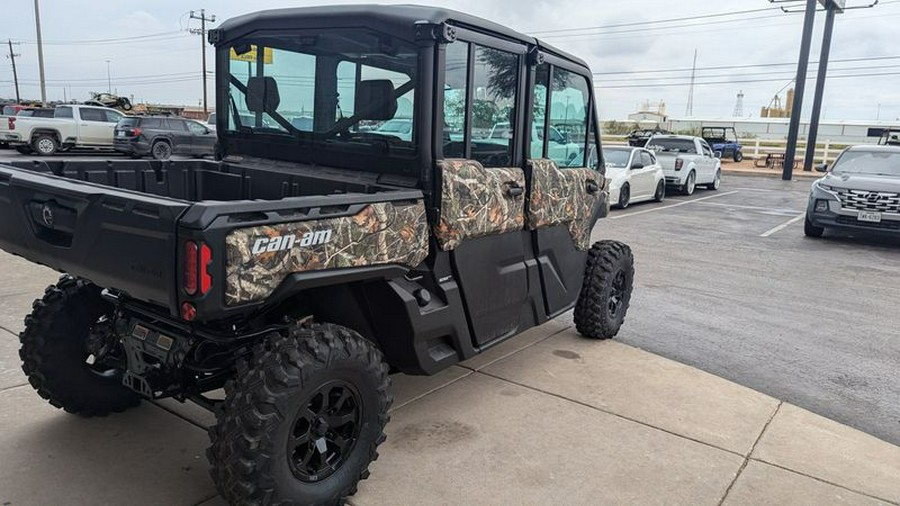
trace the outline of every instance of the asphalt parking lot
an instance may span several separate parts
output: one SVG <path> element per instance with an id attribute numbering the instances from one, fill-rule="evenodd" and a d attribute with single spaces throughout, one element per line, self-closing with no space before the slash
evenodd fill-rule
<path id="1" fill-rule="evenodd" d="M 701 369 L 852 426 L 890 442 L 900 445 L 900 327 L 896 309 L 897 281 L 900 277 L 900 239 L 881 236 L 856 236 L 827 232 L 823 240 L 804 238 L 802 218 L 811 179 L 785 182 L 775 178 L 726 175 L 718 192 L 699 190 L 691 197 L 673 195 L 662 204 L 640 204 L 612 212 L 610 219 L 598 223 L 593 238 L 616 238 L 631 244 L 636 258 L 636 288 L 627 321 L 617 339 L 621 341 Z"/>

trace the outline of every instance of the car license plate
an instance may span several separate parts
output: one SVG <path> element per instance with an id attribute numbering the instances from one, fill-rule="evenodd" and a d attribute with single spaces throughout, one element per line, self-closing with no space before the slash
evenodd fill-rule
<path id="1" fill-rule="evenodd" d="M 879 223 L 882 221 L 882 216 L 880 212 L 876 212 L 860 211 L 858 215 L 858 221 L 866 222 Z"/>
<path id="2" fill-rule="evenodd" d="M 118 131 L 117 134 L 118 137 L 125 137 L 125 131 Z"/>

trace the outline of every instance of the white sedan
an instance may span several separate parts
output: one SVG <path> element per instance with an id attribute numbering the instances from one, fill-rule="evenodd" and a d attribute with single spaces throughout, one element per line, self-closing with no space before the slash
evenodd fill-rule
<path id="1" fill-rule="evenodd" d="M 615 206 L 623 209 L 632 203 L 651 200 L 659 202 L 663 201 L 665 197 L 665 178 L 663 170 L 654 153 L 646 149 L 633 147 L 604 147 L 603 151 L 606 169 L 606 175 L 610 182 L 610 202 Z"/>

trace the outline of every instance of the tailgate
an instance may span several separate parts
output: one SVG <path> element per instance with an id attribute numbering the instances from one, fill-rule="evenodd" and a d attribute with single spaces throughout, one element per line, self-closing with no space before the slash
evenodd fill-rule
<path id="1" fill-rule="evenodd" d="M 176 220 L 191 203 L 11 167 L 0 165 L 0 248 L 56 270 L 87 278 L 100 286 L 120 290 L 135 298 L 164 305 L 171 309 L 176 306 L 175 287 Z"/>

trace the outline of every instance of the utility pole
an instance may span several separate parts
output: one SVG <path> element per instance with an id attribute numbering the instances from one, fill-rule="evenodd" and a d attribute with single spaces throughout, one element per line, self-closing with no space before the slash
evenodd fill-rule
<path id="1" fill-rule="evenodd" d="M 190 30 L 191 33 L 200 35 L 201 43 L 201 50 L 203 98 L 203 111 L 205 116 L 208 115 L 207 86 L 206 42 L 206 22 L 215 23 L 215 14 L 207 18 L 205 13 L 205 9 L 201 9 L 199 15 L 196 15 L 195 11 L 191 11 L 190 16 L 191 19 L 198 19 L 201 23 L 201 28 L 198 30 L 194 29 Z"/>
<path id="2" fill-rule="evenodd" d="M 47 102 L 46 95 L 46 89 L 43 54 L 42 43 L 42 34 L 40 20 L 39 0 L 34 0 L 35 16 L 38 54 L 41 97 L 42 105 L 46 106 Z"/>
<path id="3" fill-rule="evenodd" d="M 107 69 L 108 89 L 108 94 L 112 94 L 111 80 L 110 65 L 111 60 L 107 59 L 105 61 L 107 65 Z"/>
<path id="4" fill-rule="evenodd" d="M 686 109 L 686 116 L 690 117 L 693 116 L 693 106 L 694 90 L 695 80 L 696 68 L 698 53 L 697 49 L 695 49 L 690 84 L 688 101 Z"/>
<path id="5" fill-rule="evenodd" d="M 8 57 L 11 61 L 16 95 L 16 103 L 21 103 L 17 73 L 16 62 L 15 58 L 21 55 L 13 52 L 13 43 L 10 38 L 8 41 L 9 49 L 9 53 Z"/>

